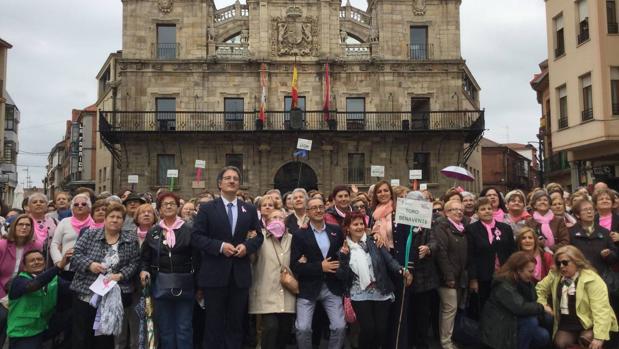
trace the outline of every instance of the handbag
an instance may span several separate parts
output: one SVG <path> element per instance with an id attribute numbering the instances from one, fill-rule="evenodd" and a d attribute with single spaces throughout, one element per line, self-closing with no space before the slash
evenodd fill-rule
<path id="1" fill-rule="evenodd" d="M 298 282 L 291 271 L 290 271 L 288 267 L 282 265 L 279 255 L 275 249 L 275 245 L 273 240 L 271 240 L 280 268 L 280 284 L 287 290 L 294 295 L 298 295 L 300 291 Z"/>
<path id="2" fill-rule="evenodd" d="M 194 284 L 193 271 L 189 273 L 174 273 L 173 268 L 172 260 L 170 257 L 171 269 L 172 272 L 168 273 L 159 272 L 160 258 L 160 253 L 162 241 L 160 238 L 157 247 L 157 264 L 152 268 L 156 268 L 157 272 L 155 275 L 151 291 L 153 298 L 165 300 L 192 300 L 194 297 Z"/>
<path id="3" fill-rule="evenodd" d="M 356 316 L 356 314 L 352 305 L 351 300 L 349 296 L 344 296 L 343 300 L 343 304 L 345 319 L 346 322 L 351 324 L 357 321 Z"/>

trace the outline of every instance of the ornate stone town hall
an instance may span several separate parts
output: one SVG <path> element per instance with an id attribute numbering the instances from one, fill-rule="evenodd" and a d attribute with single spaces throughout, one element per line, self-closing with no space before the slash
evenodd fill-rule
<path id="1" fill-rule="evenodd" d="M 179 169 L 174 188 L 186 196 L 204 189 L 215 190 L 215 174 L 222 166 L 231 164 L 243 168 L 243 188 L 255 194 L 267 188 L 277 187 L 285 191 L 298 186 L 328 190 L 336 184 L 356 184 L 363 188 L 377 180 L 369 174 L 371 165 L 385 165 L 385 179 L 399 179 L 402 184 L 408 185 L 409 169 L 421 169 L 430 189 L 443 190 L 453 183 L 439 174 L 440 169 L 449 165 L 466 164 L 484 129 L 484 115 L 479 106 L 479 87 L 461 56 L 460 39 L 459 0 L 370 0 L 365 11 L 336 0 L 249 0 L 218 9 L 211 0 L 123 0 L 123 30 L 122 51 L 111 54 L 98 75 L 100 128 L 103 143 L 113 154 L 112 189 L 128 186 L 128 175 L 139 175 L 138 191 L 151 191 L 168 184 L 167 169 Z M 313 141 L 308 158 L 294 158 L 298 137 Z M 291 111 L 293 68 L 297 65 L 298 110 Z M 206 169 L 196 178 L 195 160 L 206 160 Z"/>

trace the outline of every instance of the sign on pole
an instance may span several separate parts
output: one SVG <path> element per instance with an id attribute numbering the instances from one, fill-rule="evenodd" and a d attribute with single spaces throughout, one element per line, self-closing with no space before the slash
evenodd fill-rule
<path id="1" fill-rule="evenodd" d="M 421 183 L 420 186 L 420 190 L 427 190 L 427 183 Z"/>
<path id="2" fill-rule="evenodd" d="M 195 160 L 195 168 L 204 169 L 206 168 L 206 161 L 204 160 Z"/>
<path id="3" fill-rule="evenodd" d="M 167 177 L 170 178 L 178 178 L 178 175 L 179 173 L 177 169 L 171 169 L 167 170 Z"/>
<path id="4" fill-rule="evenodd" d="M 139 176 L 137 175 L 128 175 L 128 183 L 131 184 L 135 184 L 139 183 Z"/>
<path id="5" fill-rule="evenodd" d="M 305 139 L 299 138 L 297 144 L 297 149 L 305 150 L 310 151 L 312 146 L 312 140 Z"/>
<path id="6" fill-rule="evenodd" d="M 390 183 L 392 187 L 393 186 L 399 186 L 400 184 L 400 180 L 398 179 L 391 179 Z"/>
<path id="7" fill-rule="evenodd" d="M 432 217 L 432 203 L 424 201 L 414 200 L 402 198 L 398 198 L 397 203 L 396 216 L 395 223 L 431 229 Z"/>
<path id="8" fill-rule="evenodd" d="M 371 177 L 384 177 L 385 168 L 384 166 L 376 165 L 371 165 Z"/>
<path id="9" fill-rule="evenodd" d="M 416 179 L 421 180 L 422 178 L 422 170 L 410 170 L 409 173 L 409 178 L 410 180 L 414 180 Z"/>

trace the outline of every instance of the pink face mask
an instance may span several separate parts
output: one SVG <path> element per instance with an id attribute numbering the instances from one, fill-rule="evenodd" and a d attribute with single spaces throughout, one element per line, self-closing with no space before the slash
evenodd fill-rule
<path id="1" fill-rule="evenodd" d="M 285 226 L 283 222 L 281 221 L 276 220 L 271 222 L 267 225 L 267 230 L 275 236 L 275 237 L 280 238 L 284 235 L 286 227 Z"/>

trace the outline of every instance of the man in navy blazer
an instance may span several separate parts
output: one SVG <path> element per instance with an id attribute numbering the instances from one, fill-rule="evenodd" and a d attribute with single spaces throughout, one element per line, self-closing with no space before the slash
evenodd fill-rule
<path id="1" fill-rule="evenodd" d="M 337 254 L 344 242 L 344 236 L 339 226 L 326 224 L 324 220 L 325 210 L 324 202 L 320 198 L 307 201 L 306 207 L 310 222 L 307 228 L 298 230 L 293 236 L 291 254 L 291 268 L 298 278 L 300 292 L 297 299 L 297 318 L 295 323 L 298 349 L 312 349 L 312 320 L 315 307 L 317 302 L 321 302 L 328 316 L 330 325 L 329 349 L 341 349 L 344 342 L 346 325 L 342 302 L 342 297 L 344 288 L 341 281 L 336 278 L 335 274 L 339 266 Z"/>
<path id="2" fill-rule="evenodd" d="M 204 348 L 213 349 L 242 349 L 243 331 L 243 321 L 247 311 L 248 291 L 252 281 L 249 256 L 257 251 L 263 242 L 263 234 L 250 234 L 254 237 L 248 238 L 248 232 L 259 231 L 260 225 L 255 207 L 250 204 L 237 200 L 236 193 L 240 186 L 241 172 L 235 167 L 229 166 L 223 168 L 217 176 L 217 184 L 221 193 L 220 198 L 201 205 L 194 222 L 194 227 L 191 244 L 201 252 L 201 262 L 197 279 L 198 286 L 204 289 L 204 297 L 206 305 Z"/>

